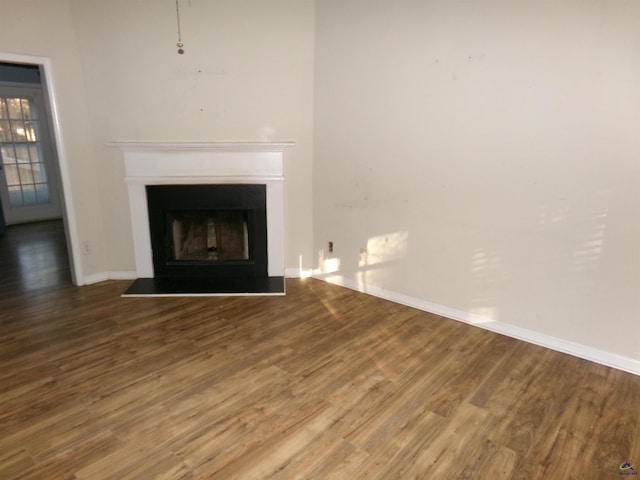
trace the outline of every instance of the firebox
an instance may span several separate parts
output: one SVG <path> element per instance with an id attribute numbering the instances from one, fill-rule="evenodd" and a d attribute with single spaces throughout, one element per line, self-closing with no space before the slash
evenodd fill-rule
<path id="1" fill-rule="evenodd" d="M 230 277 L 263 278 L 268 277 L 267 253 L 266 185 L 254 184 L 217 184 L 213 185 L 146 185 L 154 274 L 155 278 L 223 278 Z"/>

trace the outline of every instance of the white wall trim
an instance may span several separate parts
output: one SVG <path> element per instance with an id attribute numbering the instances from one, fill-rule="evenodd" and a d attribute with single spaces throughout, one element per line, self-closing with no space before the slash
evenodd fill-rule
<path id="1" fill-rule="evenodd" d="M 290 278 L 308 278 L 312 277 L 313 273 L 313 269 L 306 269 L 299 267 L 291 267 L 285 269 L 285 277 Z"/>
<path id="2" fill-rule="evenodd" d="M 84 279 L 85 285 L 89 285 L 111 280 L 135 280 L 137 277 L 135 271 L 109 271 L 107 272 L 103 272 L 96 274 L 89 275 Z"/>
<path id="3" fill-rule="evenodd" d="M 411 307 L 507 336 L 610 367 L 640 376 L 640 361 L 610 352 L 583 345 L 501 322 L 491 321 L 447 306 L 434 303 L 377 287 L 370 286 L 335 274 L 317 274 L 314 278 Z"/>

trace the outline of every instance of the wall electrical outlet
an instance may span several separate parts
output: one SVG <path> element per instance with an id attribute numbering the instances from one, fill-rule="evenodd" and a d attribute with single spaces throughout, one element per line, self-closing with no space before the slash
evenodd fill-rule
<path id="1" fill-rule="evenodd" d="M 91 242 L 87 241 L 86 241 L 82 243 L 82 250 L 84 255 L 91 255 L 93 252 L 93 247 Z"/>

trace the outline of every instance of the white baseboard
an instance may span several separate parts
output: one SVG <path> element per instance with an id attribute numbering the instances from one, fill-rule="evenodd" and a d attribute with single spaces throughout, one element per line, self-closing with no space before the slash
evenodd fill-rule
<path id="1" fill-rule="evenodd" d="M 313 277 L 321 280 L 421 310 L 478 327 L 487 330 L 531 343 L 633 374 L 640 375 L 640 360 L 634 359 L 580 344 L 571 342 L 555 337 L 501 322 L 487 320 L 453 308 L 419 299 L 395 292 L 376 287 L 361 284 L 355 281 L 331 274 L 314 275 Z"/>
<path id="2" fill-rule="evenodd" d="M 290 278 L 310 278 L 313 274 L 313 269 L 289 268 L 285 268 L 285 277 Z"/>
<path id="3" fill-rule="evenodd" d="M 134 280 L 138 277 L 135 271 L 110 271 L 108 272 L 103 272 L 96 274 L 85 276 L 83 285 L 89 285 L 109 280 Z"/>

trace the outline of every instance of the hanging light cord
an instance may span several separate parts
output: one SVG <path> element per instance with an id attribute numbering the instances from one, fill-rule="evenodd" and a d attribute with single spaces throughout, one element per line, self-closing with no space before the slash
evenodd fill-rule
<path id="1" fill-rule="evenodd" d="M 183 50 L 184 45 L 181 38 L 180 12 L 179 5 L 179 0 L 176 0 L 176 15 L 177 19 L 178 37 L 178 41 L 176 45 L 177 45 L 179 54 L 183 54 L 184 52 L 184 48 Z"/>

